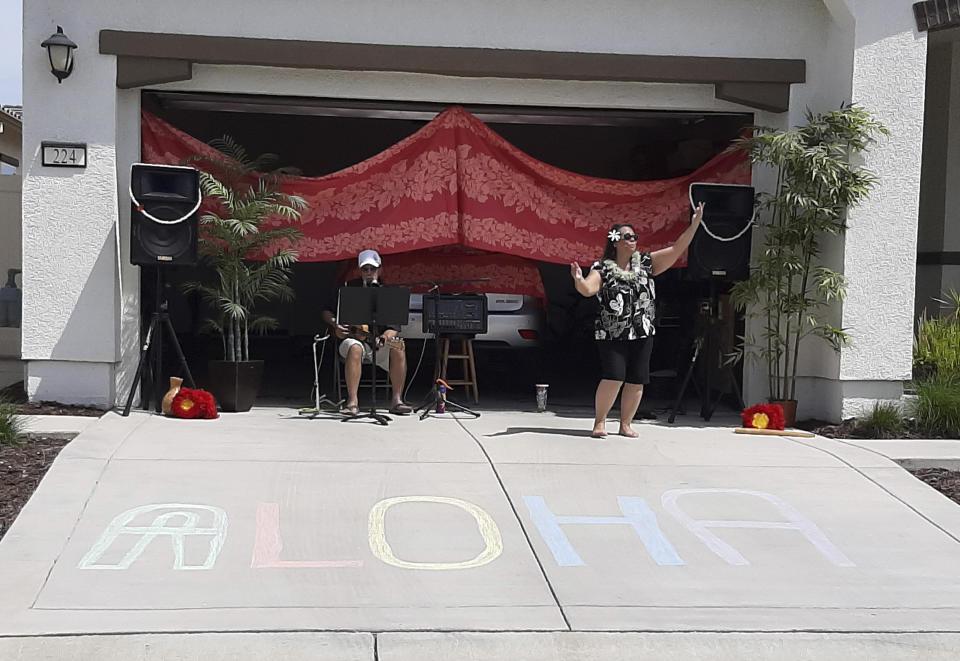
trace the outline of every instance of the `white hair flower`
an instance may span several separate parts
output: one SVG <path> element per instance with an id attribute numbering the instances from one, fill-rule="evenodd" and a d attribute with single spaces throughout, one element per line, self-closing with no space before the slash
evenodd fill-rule
<path id="1" fill-rule="evenodd" d="M 614 229 L 608 233 L 607 237 L 610 241 L 615 242 L 619 241 L 621 239 L 621 235 L 619 231 Z"/>

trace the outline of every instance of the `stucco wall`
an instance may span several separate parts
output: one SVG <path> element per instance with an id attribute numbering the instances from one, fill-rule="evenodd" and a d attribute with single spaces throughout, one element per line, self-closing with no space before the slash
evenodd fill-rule
<path id="1" fill-rule="evenodd" d="M 87 364 L 93 385 L 123 357 L 121 369 L 89 393 L 89 401 L 111 404 L 136 362 L 136 273 L 117 258 L 114 222 L 128 223 L 123 190 L 116 182 L 138 157 L 138 93 L 115 90 L 115 58 L 97 54 L 98 31 L 103 28 L 333 41 L 654 54 L 805 58 L 808 82 L 793 86 L 789 114 L 756 113 L 759 123 L 783 127 L 802 121 L 803 111 L 833 108 L 851 97 L 854 61 L 854 21 L 817 0 L 727 0 L 710 3 L 688 0 L 664 3 L 629 0 L 534 2 L 417 2 L 359 1 L 351 3 L 276 1 L 268 4 L 230 1 L 149 3 L 131 10 L 129 3 L 49 0 L 24 7 L 24 43 L 38 43 L 60 25 L 78 45 L 75 73 L 60 86 L 49 73 L 41 49 L 24 55 L 24 102 L 27 107 L 70 108 L 69 113 L 44 113 L 29 122 L 24 143 L 24 240 L 30 276 L 25 283 L 26 333 L 25 358 L 50 363 L 30 373 L 30 395 L 83 390 L 58 383 L 59 378 L 79 379 Z M 192 81 L 167 86 L 171 88 L 233 92 L 540 105 L 716 110 L 745 108 L 713 99 L 712 86 L 448 78 L 439 76 L 282 70 L 251 67 L 198 66 Z M 88 142 L 90 166 L 83 172 L 56 172 L 38 166 L 37 149 L 42 138 Z M 837 377 L 839 361 L 817 352 L 802 365 L 805 374 L 825 378 Z M 908 25 L 898 11 L 881 13 L 885 25 Z M 905 51 L 897 40 L 879 43 L 877 61 L 886 59 L 886 46 Z M 761 390 L 751 370 L 746 388 L 752 397 Z M 860 90 L 888 82 L 862 76 Z M 123 293 L 117 290 L 117 268 L 123 268 Z M 119 296 L 128 305 L 119 313 Z"/>
<path id="2" fill-rule="evenodd" d="M 917 34 L 909 4 L 887 1 L 883 2 L 859 3 L 856 27 L 852 99 L 870 110 L 890 131 L 890 136 L 880 140 L 866 155 L 863 163 L 875 173 L 879 182 L 868 200 L 848 214 L 849 227 L 844 254 L 844 272 L 848 280 L 848 293 L 843 308 L 842 323 L 854 336 L 854 345 L 841 353 L 840 378 L 846 382 L 897 381 L 911 378 L 915 273 L 926 59 L 926 34 Z M 841 412 L 843 416 L 859 413 L 860 404 L 851 396 Z"/>

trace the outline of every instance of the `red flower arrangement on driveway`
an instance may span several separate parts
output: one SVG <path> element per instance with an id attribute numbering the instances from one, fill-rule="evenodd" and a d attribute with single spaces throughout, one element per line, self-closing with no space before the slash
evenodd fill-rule
<path id="1" fill-rule="evenodd" d="M 214 398 L 211 393 L 201 389 L 181 388 L 174 397 L 171 403 L 171 415 L 180 418 L 196 418 L 213 419 L 218 417 Z"/>
<path id="2" fill-rule="evenodd" d="M 785 422 L 782 407 L 777 404 L 758 404 L 743 410 L 741 414 L 743 425 L 748 428 L 769 429 L 783 430 Z"/>

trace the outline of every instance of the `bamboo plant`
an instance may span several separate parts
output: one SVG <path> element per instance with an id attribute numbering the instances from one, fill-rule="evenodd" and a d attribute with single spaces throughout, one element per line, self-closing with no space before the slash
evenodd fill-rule
<path id="1" fill-rule="evenodd" d="M 291 266 L 299 258 L 294 246 L 303 237 L 299 227 L 291 224 L 275 223 L 277 219 L 291 223 L 298 220 L 306 204 L 303 198 L 282 192 L 280 186 L 285 177 L 296 173 L 292 168 L 277 168 L 278 157 L 274 154 L 263 154 L 253 159 L 228 135 L 209 142 L 224 156 L 194 155 L 186 161 L 198 168 L 206 212 L 201 215 L 198 253 L 203 263 L 211 267 L 214 273 L 213 282 L 186 282 L 183 289 L 197 294 L 216 312 L 205 320 L 203 328 L 217 332 L 222 340 L 225 360 L 232 362 L 249 361 L 249 332 L 264 332 L 279 325 L 275 318 L 255 312 L 257 304 L 270 301 L 291 301 L 294 293 L 290 283 Z"/>
<path id="2" fill-rule="evenodd" d="M 762 358 L 766 364 L 770 400 L 795 400 L 801 342 L 810 335 L 823 339 L 836 351 L 851 343 L 850 331 L 829 323 L 831 304 L 844 298 L 846 287 L 844 276 L 820 262 L 821 240 L 845 234 L 847 210 L 862 203 L 875 183 L 875 176 L 858 164 L 858 155 L 888 131 L 865 110 L 853 105 L 820 114 L 807 112 L 805 125 L 785 131 L 754 126 L 750 135 L 737 140 L 731 148 L 746 152 L 752 164 L 772 168 L 776 174 L 775 189 L 757 195 L 756 226 L 763 239 L 759 252 L 755 247 L 749 279 L 735 284 L 730 295 L 737 306 L 760 320 L 759 336 L 743 336 L 740 351 Z"/>

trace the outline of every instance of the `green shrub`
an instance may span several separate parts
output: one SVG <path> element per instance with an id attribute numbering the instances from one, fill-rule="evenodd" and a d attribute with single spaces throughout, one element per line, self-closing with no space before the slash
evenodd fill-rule
<path id="1" fill-rule="evenodd" d="M 25 429 L 23 419 L 17 416 L 17 406 L 4 398 L 0 398 L 0 445 L 19 442 Z"/>
<path id="2" fill-rule="evenodd" d="M 945 299 L 934 299 L 941 304 L 943 316 L 931 318 L 922 315 L 918 323 L 913 348 L 913 364 L 916 377 L 922 379 L 935 375 L 953 376 L 960 377 L 960 305 L 960 295 L 954 289 L 944 293 Z"/>
<path id="3" fill-rule="evenodd" d="M 916 393 L 917 397 L 912 406 L 912 411 L 918 431 L 932 437 L 960 438 L 960 376 L 939 374 L 916 383 Z"/>
<path id="4" fill-rule="evenodd" d="M 876 402 L 871 413 L 857 422 L 856 429 L 857 434 L 864 437 L 881 439 L 900 438 L 904 435 L 905 427 L 901 410 L 898 405 L 888 402 Z"/>
<path id="5" fill-rule="evenodd" d="M 945 316 L 954 321 L 960 321 L 960 291 L 954 288 L 950 288 L 942 294 L 943 298 L 934 298 L 933 300 L 940 304 L 941 316 Z"/>

